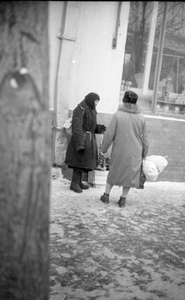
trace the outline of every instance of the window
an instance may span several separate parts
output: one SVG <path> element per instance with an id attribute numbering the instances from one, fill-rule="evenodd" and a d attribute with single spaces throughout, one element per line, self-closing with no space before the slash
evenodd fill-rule
<path id="1" fill-rule="evenodd" d="M 185 2 L 140 2 L 130 2 L 130 11 L 124 61 L 122 77 L 122 89 L 130 89 L 134 90 L 139 94 L 148 99 L 151 104 L 153 100 L 156 108 L 164 108 L 164 112 L 175 113 L 185 113 L 184 104 L 185 106 L 185 52 L 184 48 L 185 42 Z M 161 63 L 157 65 L 157 56 L 159 61 L 158 49 L 161 54 Z M 165 9 L 167 9 L 166 20 L 164 27 L 162 27 L 164 20 L 164 15 Z M 161 27 L 163 31 L 164 38 L 161 40 Z M 169 109 L 166 109 L 165 103 L 167 104 Z M 180 109 L 175 109 L 177 105 Z M 156 77 L 158 82 L 156 83 Z M 155 101 L 152 99 L 155 97 Z"/>

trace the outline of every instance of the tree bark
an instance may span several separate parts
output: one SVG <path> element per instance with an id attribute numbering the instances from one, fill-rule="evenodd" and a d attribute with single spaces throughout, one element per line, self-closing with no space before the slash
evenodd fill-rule
<path id="1" fill-rule="evenodd" d="M 48 46 L 48 2 L 30 1 L 0 2 L 0 121 L 0 238 L 0 300 L 10 300 L 49 300 L 49 211 L 51 143 L 48 103 L 48 75 L 49 71 Z"/>

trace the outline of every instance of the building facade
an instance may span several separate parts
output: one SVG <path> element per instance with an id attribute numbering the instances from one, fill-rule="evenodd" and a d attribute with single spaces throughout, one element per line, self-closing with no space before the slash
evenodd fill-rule
<path id="1" fill-rule="evenodd" d="M 139 96 L 138 103 L 147 119 L 150 147 L 149 154 L 168 156 L 168 166 L 160 175 L 159 180 L 181 181 L 185 180 L 185 161 L 184 157 L 185 145 L 184 131 L 185 127 L 185 74 L 184 70 L 185 60 L 185 54 L 183 48 L 185 28 L 184 21 L 185 17 L 184 2 L 98 2 L 94 1 L 86 2 L 78 1 L 60 2 L 50 1 L 49 6 L 50 73 L 50 105 L 54 113 L 54 123 L 61 128 L 75 107 L 84 97 L 88 92 L 95 92 L 99 94 L 101 99 L 98 105 L 98 121 L 108 125 L 112 114 L 116 111 L 126 89 L 133 89 Z M 65 131 L 61 130 L 54 135 L 54 163 L 60 166 L 63 164 L 68 140 Z"/>

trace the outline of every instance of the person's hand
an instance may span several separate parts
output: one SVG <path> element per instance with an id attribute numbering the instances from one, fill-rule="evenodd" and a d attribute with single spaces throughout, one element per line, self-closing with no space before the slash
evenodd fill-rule
<path id="1" fill-rule="evenodd" d="M 101 133 L 104 133 L 106 130 L 106 126 L 105 125 L 101 125 L 100 129 Z"/>

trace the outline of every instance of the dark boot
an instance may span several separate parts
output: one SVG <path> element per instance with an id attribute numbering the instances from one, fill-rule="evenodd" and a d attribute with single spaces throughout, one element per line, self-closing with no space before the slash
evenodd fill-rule
<path id="1" fill-rule="evenodd" d="M 80 174 L 82 174 L 75 169 L 73 169 L 72 180 L 70 185 L 70 189 L 77 193 L 81 193 L 82 191 L 81 187 L 80 186 Z"/>
<path id="2" fill-rule="evenodd" d="M 80 179 L 79 184 L 82 190 L 83 189 L 89 189 L 89 186 L 82 183 L 82 173 L 80 173 Z"/>
<path id="3" fill-rule="evenodd" d="M 106 204 L 110 203 L 109 202 L 109 194 L 104 193 L 100 198 L 100 200 Z"/>
<path id="4" fill-rule="evenodd" d="M 119 207 L 125 207 L 126 202 L 126 198 L 124 197 L 120 197 L 119 201 L 118 202 Z"/>

